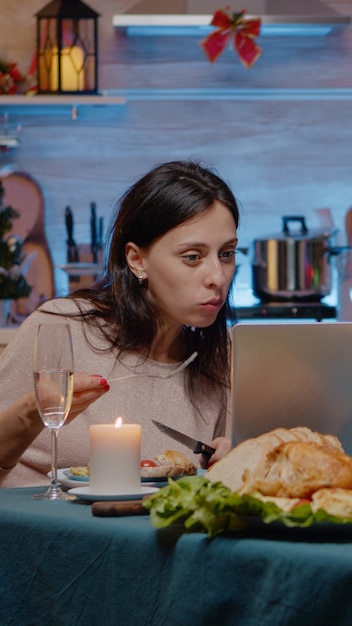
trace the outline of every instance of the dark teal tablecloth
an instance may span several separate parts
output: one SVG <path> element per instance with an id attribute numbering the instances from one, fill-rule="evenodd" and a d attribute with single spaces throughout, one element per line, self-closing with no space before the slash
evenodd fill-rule
<path id="1" fill-rule="evenodd" d="M 224 626 L 228 625 L 249 626 L 350 626 L 352 622 L 352 534 L 341 528 L 335 535 L 310 532 L 269 534 L 265 531 L 263 536 L 220 537 L 212 540 L 201 534 L 184 534 L 176 527 L 160 532 L 153 529 L 147 517 L 103 518 L 93 517 L 90 504 L 79 502 L 51 502 L 30 500 L 33 489 L 2 489 L 0 493 L 0 626 L 111 626 Z"/>

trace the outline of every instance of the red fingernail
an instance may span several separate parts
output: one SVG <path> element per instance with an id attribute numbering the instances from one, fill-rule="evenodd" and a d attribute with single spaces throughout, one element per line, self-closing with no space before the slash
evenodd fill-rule
<path id="1" fill-rule="evenodd" d="M 100 386 L 105 387 L 107 384 L 107 380 L 105 378 L 101 378 L 99 382 Z"/>
<path id="2" fill-rule="evenodd" d="M 109 391 L 110 387 L 109 383 L 108 385 L 107 383 L 104 387 L 105 392 L 106 391 Z"/>

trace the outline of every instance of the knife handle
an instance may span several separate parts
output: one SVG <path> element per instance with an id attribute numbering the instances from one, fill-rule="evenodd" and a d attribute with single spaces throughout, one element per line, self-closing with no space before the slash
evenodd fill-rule
<path id="1" fill-rule="evenodd" d="M 215 453 L 215 449 L 199 441 L 198 441 L 195 447 L 194 452 L 196 454 L 201 454 L 206 457 L 209 458 Z"/>
<path id="2" fill-rule="evenodd" d="M 74 245 L 72 244 L 73 238 L 73 215 L 71 210 L 69 206 L 67 206 L 65 210 L 65 220 L 68 238 L 68 244 L 70 245 Z"/>

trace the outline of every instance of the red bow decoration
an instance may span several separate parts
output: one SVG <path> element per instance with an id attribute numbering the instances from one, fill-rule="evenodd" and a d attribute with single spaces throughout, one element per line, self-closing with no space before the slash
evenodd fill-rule
<path id="1" fill-rule="evenodd" d="M 220 9 L 215 11 L 211 24 L 219 28 L 207 36 L 200 44 L 211 63 L 218 58 L 225 48 L 232 36 L 234 45 L 241 61 L 248 70 L 260 56 L 261 50 L 257 45 L 254 40 L 260 33 L 261 20 L 258 18 L 244 18 L 245 9 L 238 13 L 229 14 L 224 10 Z"/>

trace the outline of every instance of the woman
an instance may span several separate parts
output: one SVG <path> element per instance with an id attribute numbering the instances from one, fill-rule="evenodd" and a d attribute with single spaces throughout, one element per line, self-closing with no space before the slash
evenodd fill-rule
<path id="1" fill-rule="evenodd" d="M 229 442 L 224 439 L 226 416 L 226 400 L 229 382 L 229 337 L 226 326 L 229 313 L 228 294 L 235 270 L 235 248 L 237 244 L 238 209 L 236 201 L 228 186 L 214 173 L 196 163 L 179 161 L 160 165 L 147 174 L 127 191 L 117 209 L 111 231 L 105 276 L 91 289 L 80 290 L 71 296 L 46 302 L 24 322 L 14 339 L 4 352 L 0 365 L 0 411 L 32 388 L 32 359 L 35 330 L 39 322 L 55 323 L 59 315 L 70 319 L 76 371 L 99 371 L 110 386 L 110 390 L 61 430 L 59 438 L 59 467 L 88 464 L 89 458 L 88 425 L 101 422 L 113 423 L 120 414 L 126 422 L 136 422 L 142 424 L 142 458 L 150 458 L 168 448 L 193 456 L 191 451 L 158 431 L 151 420 L 155 419 L 212 445 L 216 450 L 210 462 L 215 461 L 229 450 Z M 47 483 L 46 473 L 50 466 L 50 433 L 45 428 L 24 452 L 16 466 L 2 481 L 2 486 Z"/>

